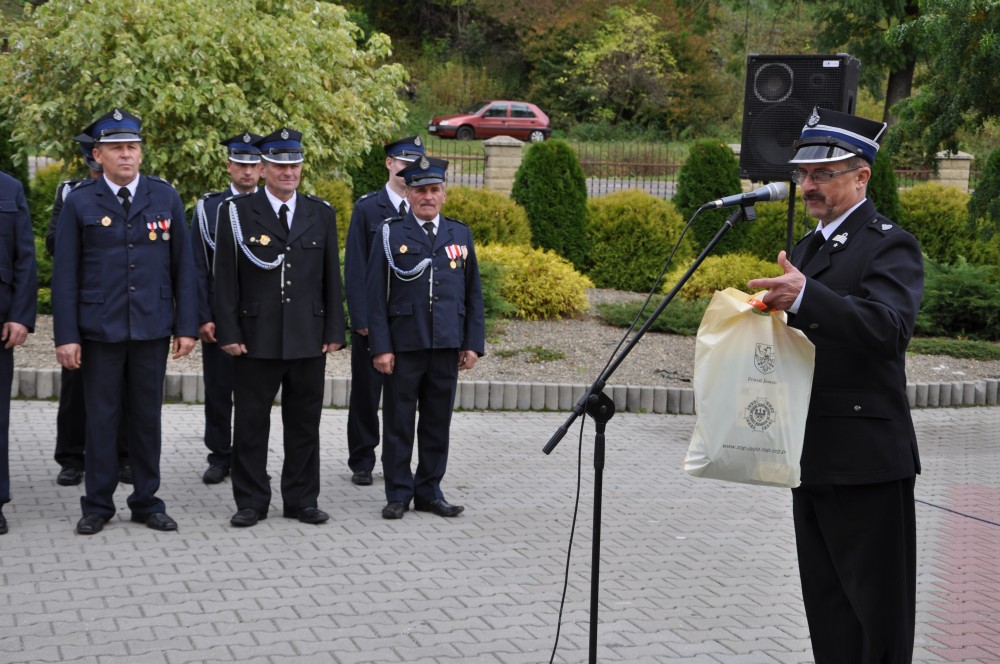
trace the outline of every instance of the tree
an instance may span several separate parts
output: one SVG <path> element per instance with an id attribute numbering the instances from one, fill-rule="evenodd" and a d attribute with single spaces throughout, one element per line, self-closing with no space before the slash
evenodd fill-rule
<path id="1" fill-rule="evenodd" d="M 640 9 L 614 6 L 607 9 L 607 22 L 598 28 L 592 38 L 573 50 L 571 57 L 573 63 L 568 73 L 571 80 L 589 93 L 591 114 L 597 119 L 615 122 L 629 122 L 646 126 L 664 124 L 665 111 L 671 106 L 676 74 L 676 61 L 670 50 L 667 34 L 659 28 L 659 18 Z"/>
<path id="2" fill-rule="evenodd" d="M 890 112 L 894 105 L 911 94 L 916 64 L 927 50 L 927 44 L 909 32 L 893 41 L 886 38 L 888 32 L 911 25 L 918 19 L 920 11 L 918 0 L 842 0 L 835 2 L 820 0 L 814 4 L 822 28 L 817 33 L 817 47 L 824 51 L 846 50 L 863 62 L 862 81 L 876 96 L 881 94 L 880 86 L 888 73 L 885 94 L 883 121 L 893 124 L 895 119 Z"/>
<path id="3" fill-rule="evenodd" d="M 380 33 L 371 34 L 362 47 L 354 39 L 362 33 L 340 6 L 303 0 L 230 0 L 224 10 L 200 0 L 147 0 L 135 3 L 51 1 L 29 12 L 27 21 L 16 28 L 10 39 L 11 53 L 0 59 L 0 83 L 4 90 L 0 112 L 13 118 L 13 138 L 21 161 L 29 154 L 57 155 L 70 164 L 77 148 L 69 139 L 99 115 L 117 106 L 141 116 L 145 144 L 143 171 L 162 175 L 177 187 L 189 205 L 199 193 L 227 182 L 220 140 L 246 128 L 264 135 L 283 125 L 302 131 L 306 158 L 305 178 L 324 179 L 358 161 L 366 149 L 391 133 L 406 113 L 397 93 L 406 75 L 401 65 L 384 63 L 391 54 L 389 38 Z"/>
<path id="4" fill-rule="evenodd" d="M 996 76 L 1000 68 L 1000 11 L 995 0 L 924 0 L 920 19 L 909 24 L 898 26 L 890 32 L 889 38 L 894 44 L 905 45 L 917 40 L 925 43 L 929 58 L 926 79 L 915 94 L 894 108 L 900 119 L 900 138 L 920 143 L 926 156 L 930 157 L 941 148 L 956 150 L 958 146 L 956 136 L 962 128 L 977 132 L 988 120 L 1000 117 L 1000 79 Z"/>

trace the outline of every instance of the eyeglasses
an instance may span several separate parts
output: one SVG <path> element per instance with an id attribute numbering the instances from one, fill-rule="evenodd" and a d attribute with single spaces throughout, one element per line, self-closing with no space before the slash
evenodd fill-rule
<path id="1" fill-rule="evenodd" d="M 811 177 L 814 183 L 819 184 L 823 184 L 828 183 L 838 176 L 847 173 L 860 169 L 862 166 L 852 168 L 834 172 L 824 171 L 816 171 L 811 174 L 804 170 L 795 170 L 790 173 L 791 180 L 797 184 L 803 183 L 807 177 Z"/>

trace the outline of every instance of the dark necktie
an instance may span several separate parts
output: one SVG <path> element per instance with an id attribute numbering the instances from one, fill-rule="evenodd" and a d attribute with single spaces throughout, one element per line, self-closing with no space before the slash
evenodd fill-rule
<path id="1" fill-rule="evenodd" d="M 427 222 L 423 224 L 424 231 L 426 231 L 430 242 L 433 247 L 436 236 L 433 222 Z"/>
<path id="2" fill-rule="evenodd" d="M 801 260 L 798 266 L 800 269 L 806 266 L 812 259 L 826 240 L 822 232 L 818 228 L 813 231 Z"/>
<path id="3" fill-rule="evenodd" d="M 118 196 L 121 198 L 121 202 L 127 216 L 130 209 L 130 193 L 127 187 L 121 187 L 118 192 Z"/>
<path id="4" fill-rule="evenodd" d="M 401 201 L 399 205 L 398 212 L 401 217 L 406 215 L 406 205 L 405 201 Z"/>
<path id="5" fill-rule="evenodd" d="M 286 233 L 290 232 L 290 229 L 288 221 L 288 213 L 289 209 L 286 204 L 282 204 L 279 209 L 279 220 Z"/>

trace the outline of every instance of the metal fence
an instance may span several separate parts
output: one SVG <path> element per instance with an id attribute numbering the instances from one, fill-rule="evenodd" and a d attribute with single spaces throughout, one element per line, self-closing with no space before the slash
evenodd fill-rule
<path id="1" fill-rule="evenodd" d="M 476 188 L 483 188 L 483 173 L 485 162 L 485 155 L 481 141 L 463 141 L 442 139 L 436 136 L 428 136 L 425 141 L 425 150 L 429 156 L 445 159 L 449 162 L 448 169 L 448 179 L 450 183 Z"/>

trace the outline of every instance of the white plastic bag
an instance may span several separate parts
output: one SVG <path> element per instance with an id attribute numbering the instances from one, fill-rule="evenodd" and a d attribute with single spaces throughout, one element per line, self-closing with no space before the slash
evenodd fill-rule
<path id="1" fill-rule="evenodd" d="M 800 484 L 800 459 L 811 390 L 815 355 L 814 346 L 801 331 L 788 327 L 784 312 L 761 313 L 749 303 L 750 295 L 733 288 L 715 292 L 697 332 L 694 374 L 694 386 L 697 421 L 684 465 L 685 471 L 694 476 L 742 483 L 792 488 Z"/>

